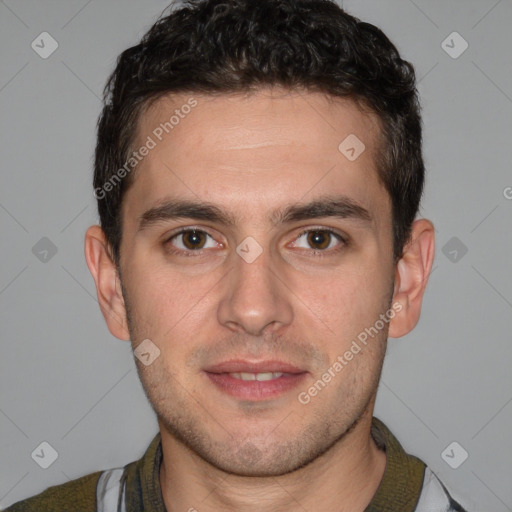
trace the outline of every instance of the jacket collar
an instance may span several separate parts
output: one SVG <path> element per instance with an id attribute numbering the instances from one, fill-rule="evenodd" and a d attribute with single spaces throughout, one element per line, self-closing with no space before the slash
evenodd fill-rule
<path id="1" fill-rule="evenodd" d="M 418 458 L 407 454 L 392 433 L 381 421 L 374 417 L 372 421 L 371 434 L 378 447 L 386 451 L 387 460 L 385 471 L 377 491 L 372 500 L 365 510 L 367 512 L 414 512 L 421 493 L 426 465 Z M 142 458 L 128 465 L 125 475 L 126 483 L 127 512 L 166 512 L 160 485 L 160 467 L 162 459 L 161 435 L 159 431 L 153 439 Z"/>

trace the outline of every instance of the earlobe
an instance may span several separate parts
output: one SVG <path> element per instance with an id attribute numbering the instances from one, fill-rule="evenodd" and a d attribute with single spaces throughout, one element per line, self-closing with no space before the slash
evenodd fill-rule
<path id="1" fill-rule="evenodd" d="M 97 295 L 100 308 L 104 317 L 110 332 L 116 337 L 122 340 L 128 341 L 130 337 L 129 331 L 127 325 L 125 305 L 120 286 L 119 277 L 116 266 L 110 254 L 109 247 L 104 233 L 100 226 L 96 225 L 88 228 L 85 237 L 85 256 L 88 267 L 96 284 Z"/>
<path id="2" fill-rule="evenodd" d="M 397 264 L 395 272 L 395 283 L 393 299 L 393 303 L 400 303 L 401 307 L 400 312 L 391 320 L 388 335 L 394 338 L 403 336 L 411 331 L 417 325 L 420 316 L 423 297 L 433 264 L 435 249 L 435 233 L 433 224 L 428 219 L 419 219 L 413 223 L 410 242 L 406 246 L 402 257 Z"/>

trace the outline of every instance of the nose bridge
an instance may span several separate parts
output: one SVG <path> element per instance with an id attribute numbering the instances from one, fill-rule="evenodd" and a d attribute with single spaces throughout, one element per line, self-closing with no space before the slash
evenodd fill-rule
<path id="1" fill-rule="evenodd" d="M 291 321 L 292 311 L 286 288 L 276 275 L 278 271 L 276 263 L 268 246 L 261 245 L 254 237 L 247 237 L 237 246 L 236 250 L 232 255 L 232 269 L 229 273 L 224 295 L 219 303 L 219 322 L 258 335 L 271 324 L 276 328 Z"/>

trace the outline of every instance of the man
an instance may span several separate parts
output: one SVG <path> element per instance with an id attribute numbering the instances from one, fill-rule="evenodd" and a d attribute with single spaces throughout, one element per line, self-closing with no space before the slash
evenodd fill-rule
<path id="1" fill-rule="evenodd" d="M 406 454 L 389 429 L 372 415 L 388 337 L 401 337 L 415 328 L 434 255 L 434 230 L 430 221 L 416 218 L 424 182 L 419 109 L 413 69 L 378 28 L 353 18 L 329 0 L 198 0 L 161 17 L 138 45 L 122 53 L 106 88 L 105 104 L 98 126 L 94 184 L 101 222 L 87 231 L 84 250 L 108 327 L 113 336 L 132 342 L 138 371 L 146 394 L 157 415 L 160 429 L 142 459 L 120 468 L 93 473 L 11 506 L 8 511 L 298 511 L 463 511 L 421 459 Z"/>

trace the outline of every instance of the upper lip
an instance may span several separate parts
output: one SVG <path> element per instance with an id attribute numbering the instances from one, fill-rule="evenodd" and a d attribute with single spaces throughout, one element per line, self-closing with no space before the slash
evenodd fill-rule
<path id="1" fill-rule="evenodd" d="M 204 371 L 211 373 L 257 373 L 272 372 L 291 373 L 296 374 L 301 373 L 305 373 L 305 371 L 294 365 L 276 360 L 265 360 L 256 362 L 245 360 L 237 359 L 222 362 L 208 367 Z"/>

